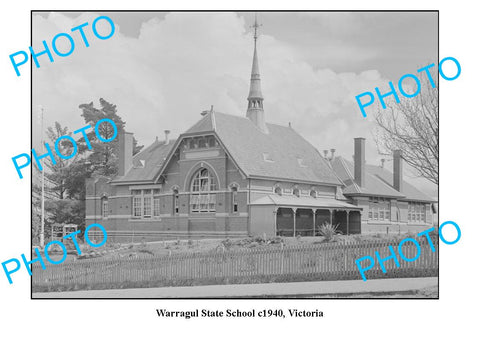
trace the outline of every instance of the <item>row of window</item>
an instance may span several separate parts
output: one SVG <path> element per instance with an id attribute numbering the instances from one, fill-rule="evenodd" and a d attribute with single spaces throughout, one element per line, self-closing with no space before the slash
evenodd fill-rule
<path id="1" fill-rule="evenodd" d="M 282 196 L 283 193 L 282 188 L 277 186 L 274 190 L 275 194 Z M 294 188 L 292 192 L 293 195 L 297 197 L 300 197 L 300 191 L 298 188 Z M 310 190 L 310 195 L 311 197 L 316 198 L 317 196 L 317 192 L 314 190 Z"/>
<path id="2" fill-rule="evenodd" d="M 208 136 L 204 137 L 197 137 L 186 140 L 184 144 L 184 148 L 187 149 L 193 149 L 212 148 L 218 146 L 218 142 L 216 140 L 214 136 Z"/>
<path id="3" fill-rule="evenodd" d="M 161 212 L 160 203 L 160 189 L 144 189 L 142 190 L 132 190 L 132 217 L 137 218 L 144 218 L 159 217 Z M 172 206 L 173 208 L 172 214 L 178 214 L 178 190 L 174 190 L 172 194 L 172 198 L 173 202 Z"/>
<path id="4" fill-rule="evenodd" d="M 391 217 L 391 204 L 390 199 L 381 197 L 369 197 L 369 216 L 368 216 L 370 220 L 381 220 L 390 221 Z"/>
<path id="5" fill-rule="evenodd" d="M 205 168 L 200 168 L 194 175 L 191 183 L 190 206 L 190 212 L 195 213 L 216 212 L 216 195 L 217 185 L 213 174 Z M 144 189 L 140 190 L 132 190 L 132 218 L 146 218 L 159 217 L 161 213 L 160 200 L 160 189 Z M 231 187 L 231 211 L 234 213 L 238 212 L 238 201 L 237 199 L 238 187 Z M 179 212 L 179 192 L 175 189 L 172 193 L 172 215 L 177 215 Z M 108 200 L 104 199 L 102 205 L 102 217 L 108 217 Z"/>
<path id="6" fill-rule="evenodd" d="M 381 197 L 369 197 L 369 212 L 368 216 L 370 220 L 380 220 L 391 221 L 391 203 L 390 199 Z M 413 202 L 408 202 L 408 213 L 407 218 L 408 222 L 426 222 L 426 212 L 428 205 L 423 203 Z"/>

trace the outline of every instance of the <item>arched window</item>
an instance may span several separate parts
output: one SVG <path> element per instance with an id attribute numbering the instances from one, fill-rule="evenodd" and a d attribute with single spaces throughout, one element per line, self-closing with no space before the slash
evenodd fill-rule
<path id="1" fill-rule="evenodd" d="M 216 190 L 216 183 L 215 178 L 209 170 L 205 168 L 200 168 L 194 175 L 192 179 L 191 186 L 191 196 L 190 198 L 191 212 L 215 212 L 216 206 L 216 194 L 211 192 Z"/>
<path id="2" fill-rule="evenodd" d="M 297 197 L 301 196 L 300 195 L 300 192 L 298 188 L 294 188 L 293 191 L 293 195 Z"/>
<path id="3" fill-rule="evenodd" d="M 238 203 L 237 199 L 238 189 L 236 186 L 234 186 L 231 188 L 232 194 L 232 211 L 233 213 L 237 213 L 238 211 Z"/>
<path id="4" fill-rule="evenodd" d="M 174 189 L 173 192 L 173 214 L 176 215 L 179 213 L 179 194 L 178 189 Z"/>
<path id="5" fill-rule="evenodd" d="M 310 196 L 314 198 L 318 197 L 317 196 L 317 192 L 315 190 L 311 190 L 310 192 Z"/>
<path id="6" fill-rule="evenodd" d="M 281 187 L 277 186 L 276 188 L 275 186 L 275 193 L 280 196 L 282 195 L 282 191 Z"/>

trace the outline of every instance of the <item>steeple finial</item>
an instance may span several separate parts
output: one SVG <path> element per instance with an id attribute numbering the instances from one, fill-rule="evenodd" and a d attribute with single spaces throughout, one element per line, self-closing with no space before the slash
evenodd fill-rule
<path id="1" fill-rule="evenodd" d="M 260 76 L 258 59 L 257 54 L 257 50 L 258 28 L 263 25 L 259 25 L 257 20 L 257 16 L 255 13 L 255 20 L 254 24 L 250 27 L 254 28 L 254 52 L 253 57 L 251 77 L 250 84 L 250 89 L 248 97 L 248 102 L 247 117 L 263 132 L 268 134 L 268 130 L 265 123 L 263 107 L 263 96 L 261 90 L 261 83 Z"/>
<path id="2" fill-rule="evenodd" d="M 257 29 L 262 26 L 261 24 L 259 25 L 257 21 L 257 13 L 255 13 L 255 21 L 253 25 L 250 27 L 254 28 L 254 43 L 256 48 L 256 42 L 258 37 L 257 33 Z"/>

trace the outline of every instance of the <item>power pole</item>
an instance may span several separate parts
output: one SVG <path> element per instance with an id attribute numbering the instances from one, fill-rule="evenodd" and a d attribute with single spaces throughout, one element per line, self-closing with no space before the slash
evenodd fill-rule
<path id="1" fill-rule="evenodd" d="M 45 204 L 45 187 L 44 170 L 41 171 L 42 178 L 42 182 L 41 201 L 41 222 L 40 241 L 40 245 L 43 249 L 45 243 L 44 238 L 45 215 L 44 202 Z M 43 149 L 44 147 L 44 111 L 43 107 L 40 108 L 41 112 L 41 143 Z"/>

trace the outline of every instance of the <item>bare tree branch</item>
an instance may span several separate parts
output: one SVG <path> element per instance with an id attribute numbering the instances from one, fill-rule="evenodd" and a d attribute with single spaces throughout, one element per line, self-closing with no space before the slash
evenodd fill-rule
<path id="1" fill-rule="evenodd" d="M 438 185 L 439 144 L 438 115 L 438 80 L 434 79 L 435 87 L 432 86 L 424 74 L 420 75 L 421 85 L 421 90 L 419 94 L 412 98 L 402 98 L 400 103 L 389 102 L 386 109 L 378 111 L 375 118 L 377 125 L 375 141 L 380 154 L 392 154 L 394 150 L 402 150 L 405 162 L 415 169 L 418 175 Z"/>

